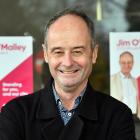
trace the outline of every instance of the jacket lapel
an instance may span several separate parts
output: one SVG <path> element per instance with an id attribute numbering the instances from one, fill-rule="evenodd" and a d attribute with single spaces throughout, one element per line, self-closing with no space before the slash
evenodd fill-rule
<path id="1" fill-rule="evenodd" d="M 58 140 L 79 140 L 80 136 L 81 136 L 84 124 L 82 120 L 81 121 L 80 117 L 74 115 L 68 123 L 64 128 L 60 135 Z"/>
<path id="2" fill-rule="evenodd" d="M 53 92 L 51 86 L 52 86 L 50 82 L 50 85 L 47 86 L 47 88 L 43 89 L 41 93 L 40 98 L 39 104 L 37 108 L 36 119 L 40 120 L 41 124 L 41 132 L 43 136 L 46 140 L 57 140 L 60 134 L 63 129 L 64 125 L 62 121 L 58 111 L 57 108 L 54 97 Z M 48 88 L 49 87 L 51 88 Z"/>
<path id="3" fill-rule="evenodd" d="M 93 90 L 89 83 L 88 84 L 86 91 L 80 104 L 77 109 L 77 113 L 80 117 L 81 116 L 86 119 L 95 121 L 96 120 L 98 119 L 97 106 L 97 101 L 96 94 L 97 94 L 99 93 L 95 93 L 97 92 Z"/>
<path id="4" fill-rule="evenodd" d="M 61 120 L 59 119 L 61 118 L 56 118 L 54 119 L 53 119 L 47 123 L 44 124 L 44 127 L 42 127 L 42 133 L 46 140 L 57 140 L 60 135 L 62 131 L 64 126 Z"/>
<path id="5" fill-rule="evenodd" d="M 98 120 L 97 110 L 96 97 L 96 92 L 92 90 L 91 86 L 88 83 L 88 86 L 82 100 L 77 109 L 74 115 L 65 127 L 61 133 L 59 139 L 57 140 L 80 140 L 80 139 L 84 132 L 85 133 L 83 129 L 85 129 L 85 124 L 88 119 L 91 123 L 92 122 L 94 121 L 93 125 L 92 130 L 89 130 L 88 128 L 88 132 L 93 135 L 96 135 L 97 129 L 99 125 Z M 89 139 L 87 135 L 86 138 L 87 139 Z"/>
<path id="6" fill-rule="evenodd" d="M 96 136 L 98 132 L 99 126 L 101 122 L 99 122 L 98 110 L 99 106 L 100 102 L 99 104 L 100 101 L 98 101 L 96 94 L 100 94 L 98 93 L 92 89 L 92 88 L 88 83 L 88 85 L 87 89 L 79 106 L 78 106 L 76 114 L 81 118 L 84 123 L 84 129 L 81 136 L 83 140 L 84 139 L 90 140 L 92 139 L 96 139 Z"/>

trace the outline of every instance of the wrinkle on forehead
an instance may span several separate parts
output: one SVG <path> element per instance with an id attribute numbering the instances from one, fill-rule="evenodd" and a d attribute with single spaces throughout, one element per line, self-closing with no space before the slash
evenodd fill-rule
<path id="1" fill-rule="evenodd" d="M 82 36 L 83 32 L 90 35 L 88 27 L 86 23 L 81 17 L 74 15 L 67 14 L 69 15 L 65 15 L 56 20 L 49 28 L 48 31 L 48 35 L 49 37 L 53 37 L 55 34 L 63 31 L 63 33 L 67 35 L 68 34 L 73 33 L 71 32 L 72 30 L 76 31 L 78 30 L 77 34 L 78 32 L 79 34 L 79 29 L 80 27 L 81 34 Z"/>
<path id="2" fill-rule="evenodd" d="M 133 57 L 132 56 L 128 54 L 125 54 L 120 57 L 120 61 L 133 61 Z"/>

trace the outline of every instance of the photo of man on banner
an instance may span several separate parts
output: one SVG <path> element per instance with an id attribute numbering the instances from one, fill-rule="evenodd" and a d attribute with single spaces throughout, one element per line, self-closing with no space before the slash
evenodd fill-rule
<path id="1" fill-rule="evenodd" d="M 134 57 L 132 53 L 128 51 L 125 51 L 120 54 L 119 59 L 120 71 L 116 73 L 111 76 L 111 96 L 126 104 L 132 111 L 132 113 L 137 115 L 138 118 L 140 118 L 140 109 L 139 103 L 138 88 L 137 79 L 132 76 L 131 71 L 133 69 L 134 61 Z"/>

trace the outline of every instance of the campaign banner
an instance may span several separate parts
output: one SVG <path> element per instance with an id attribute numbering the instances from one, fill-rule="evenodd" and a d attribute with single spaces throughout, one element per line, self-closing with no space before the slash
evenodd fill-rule
<path id="1" fill-rule="evenodd" d="M 110 35 L 109 39 L 110 43 L 110 95 L 126 104 L 132 111 L 132 113 L 137 115 L 138 118 L 140 118 L 140 32 L 111 32 Z"/>
<path id="2" fill-rule="evenodd" d="M 26 36 L 20 37 L 22 36 L 11 37 L 7 37 L 1 36 L 0 39 L 0 108 L 6 104 L 7 102 L 16 97 L 20 96 L 27 95 L 33 92 L 33 47 L 33 40 L 31 36 Z"/>

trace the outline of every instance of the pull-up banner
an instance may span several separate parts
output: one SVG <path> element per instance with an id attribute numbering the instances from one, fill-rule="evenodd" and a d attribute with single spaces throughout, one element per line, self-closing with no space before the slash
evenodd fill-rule
<path id="1" fill-rule="evenodd" d="M 0 108 L 7 103 L 7 102 L 16 97 L 26 95 L 33 92 L 33 65 L 32 61 L 33 47 L 33 42 L 32 37 L 28 36 L 24 36 L 26 37 L 0 37 Z"/>
<path id="2" fill-rule="evenodd" d="M 137 116 L 140 120 L 140 32 L 111 32 L 110 35 L 110 92 L 113 97 L 121 101 L 127 105 L 132 111 L 133 114 L 137 115 Z"/>

